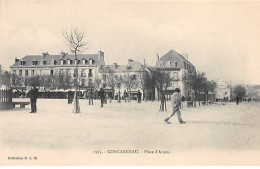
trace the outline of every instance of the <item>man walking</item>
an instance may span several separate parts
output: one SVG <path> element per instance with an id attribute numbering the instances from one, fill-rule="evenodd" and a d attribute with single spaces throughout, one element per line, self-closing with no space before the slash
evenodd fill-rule
<path id="1" fill-rule="evenodd" d="M 28 92 L 29 99 L 30 97 L 31 107 L 31 112 L 29 113 L 36 113 L 37 111 L 37 106 L 36 106 L 38 95 L 38 88 L 37 90 L 36 86 L 32 86 L 34 87 Z"/>
<path id="2" fill-rule="evenodd" d="M 88 94 L 89 100 L 89 105 L 93 105 L 93 93 L 92 89 L 90 89 Z"/>
<path id="3" fill-rule="evenodd" d="M 106 94 L 104 90 L 102 89 L 104 88 L 100 88 L 99 96 L 101 100 L 101 107 L 103 107 L 105 96 Z"/>
<path id="4" fill-rule="evenodd" d="M 128 95 L 128 93 L 126 91 L 125 89 L 123 94 L 125 102 L 126 102 Z"/>
<path id="5" fill-rule="evenodd" d="M 68 92 L 68 104 L 72 104 L 73 98 L 73 91 L 72 93 L 71 88 Z"/>
<path id="6" fill-rule="evenodd" d="M 142 94 L 139 89 L 137 94 L 138 102 L 139 103 L 141 103 L 141 98 Z"/>
<path id="7" fill-rule="evenodd" d="M 236 97 L 236 104 L 239 105 L 240 98 L 237 96 Z"/>
<path id="8" fill-rule="evenodd" d="M 170 124 L 170 122 L 168 121 L 171 117 L 175 115 L 176 111 L 177 113 L 178 119 L 180 124 L 184 124 L 187 123 L 183 121 L 181 117 L 180 107 L 181 105 L 181 98 L 179 92 L 180 94 L 180 90 L 177 88 L 173 91 L 175 92 L 171 95 L 171 99 L 173 110 L 171 114 L 170 112 L 169 118 L 168 116 L 165 120 L 166 123 Z"/>

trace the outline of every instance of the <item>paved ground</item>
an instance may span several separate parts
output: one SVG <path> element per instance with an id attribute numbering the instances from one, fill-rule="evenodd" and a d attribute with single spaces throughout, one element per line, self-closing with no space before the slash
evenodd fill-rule
<path id="1" fill-rule="evenodd" d="M 81 114 L 72 114 L 72 105 L 67 105 L 67 100 L 49 99 L 38 99 L 38 112 L 35 114 L 30 114 L 30 105 L 23 109 L 15 109 L 8 111 L 0 111 L 0 134 L 1 146 L 13 150 L 25 149 L 54 150 L 89 150 L 126 149 L 149 149 L 147 150 L 159 149 L 173 151 L 223 151 L 255 151 L 259 152 L 260 148 L 260 136 L 259 132 L 260 126 L 260 104 L 255 102 L 247 103 L 243 103 L 237 106 L 233 103 L 229 103 L 225 105 L 220 104 L 207 106 L 203 106 L 196 108 L 185 108 L 181 110 L 183 119 L 188 122 L 184 125 L 179 125 L 176 115 L 170 120 L 172 124 L 166 124 L 163 120 L 169 113 L 158 111 L 159 107 L 159 102 L 144 102 L 139 104 L 135 101 L 119 104 L 115 102 L 104 105 L 104 108 L 101 108 L 98 101 L 95 101 L 93 106 L 89 106 L 87 100 L 80 100 Z M 170 111 L 169 103 L 167 103 L 168 111 Z"/>

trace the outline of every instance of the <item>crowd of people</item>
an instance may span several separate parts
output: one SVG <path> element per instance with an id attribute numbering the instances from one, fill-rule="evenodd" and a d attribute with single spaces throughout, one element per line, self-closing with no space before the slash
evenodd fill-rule
<path id="1" fill-rule="evenodd" d="M 187 103 L 188 107 L 192 106 L 188 103 L 193 102 L 190 98 L 185 99 L 185 97 L 180 95 L 180 91 L 177 87 L 171 96 L 171 103 L 172 111 L 170 111 L 170 114 L 166 117 L 164 121 L 168 124 L 170 124 L 169 120 L 177 113 L 177 116 L 180 124 L 185 124 L 186 122 L 182 120 L 180 108 L 183 107 L 183 102 L 187 101 Z M 100 100 L 100 107 L 104 108 L 104 104 L 107 104 L 107 100 L 109 97 L 111 103 L 113 99 L 117 99 L 119 104 L 120 102 L 120 92 L 113 97 L 112 93 L 110 92 L 107 93 L 102 87 L 98 92 L 98 97 Z M 31 112 L 29 113 L 36 113 L 37 111 L 37 100 L 39 96 L 39 92 L 36 86 L 32 86 L 26 96 L 30 98 L 31 108 Z M 162 90 L 160 100 L 161 100 L 160 109 L 158 110 L 163 111 L 167 111 L 166 103 L 166 99 L 164 91 L 163 92 Z M 89 100 L 89 105 L 93 105 L 93 101 L 95 97 L 95 93 L 94 91 L 90 89 L 86 95 Z M 76 93 L 70 90 L 67 92 L 68 104 L 72 104 Z M 131 97 L 128 92 L 124 90 L 122 98 L 125 102 Z M 136 99 L 138 103 L 141 103 L 142 98 L 142 94 L 139 89 L 138 92 L 134 95 L 138 98 Z M 238 105 L 241 100 L 241 98 L 237 97 L 236 98 L 236 104 Z M 251 98 L 247 100 L 248 101 L 252 100 L 251 99 Z"/>
<path id="2" fill-rule="evenodd" d="M 171 96 L 172 107 L 173 109 L 171 113 L 169 115 L 165 120 L 166 124 L 170 124 L 169 119 L 173 116 L 174 116 L 177 111 L 177 114 L 180 124 L 184 124 L 187 123 L 183 121 L 181 117 L 180 106 L 181 108 L 181 100 L 180 91 L 179 89 L 175 89 L 173 94 Z M 26 96 L 30 98 L 31 108 L 31 112 L 29 113 L 36 113 L 37 111 L 37 103 L 38 95 L 38 90 L 35 85 L 29 91 Z M 99 107 L 103 107 L 105 103 L 106 105 L 107 103 L 107 94 L 102 87 L 100 90 L 98 94 L 98 96 L 100 99 L 101 106 Z M 74 96 L 76 96 L 73 94 L 75 93 L 70 90 L 69 89 L 67 96 L 68 100 L 68 104 L 72 104 Z M 93 96 L 94 94 L 92 90 L 90 90 L 88 94 L 89 100 L 89 105 L 93 105 Z M 138 103 L 141 103 L 142 94 L 138 89 L 137 95 L 137 99 Z M 128 92 L 127 94 L 126 89 L 123 94 L 125 102 L 127 102 L 127 98 L 129 97 Z M 165 96 L 163 92 L 162 99 L 163 100 L 165 100 Z M 111 102 L 112 96 L 110 93 L 109 96 Z"/>

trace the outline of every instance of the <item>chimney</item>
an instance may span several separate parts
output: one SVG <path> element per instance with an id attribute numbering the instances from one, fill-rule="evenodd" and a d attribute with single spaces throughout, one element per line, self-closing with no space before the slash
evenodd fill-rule
<path id="1" fill-rule="evenodd" d="M 18 60 L 16 56 L 15 61 L 15 63 L 19 62 L 19 58 Z"/>
<path id="2" fill-rule="evenodd" d="M 113 63 L 114 68 L 116 69 L 118 67 L 117 63 Z"/>
<path id="3" fill-rule="evenodd" d="M 62 51 L 60 53 L 60 58 L 62 58 L 66 56 L 68 54 Z"/>
<path id="4" fill-rule="evenodd" d="M 100 51 L 98 51 L 98 59 L 103 62 L 104 65 L 104 52 Z"/>
<path id="5" fill-rule="evenodd" d="M 159 60 L 159 56 L 157 52 L 157 60 Z"/>
<path id="6" fill-rule="evenodd" d="M 47 53 L 49 52 L 44 52 L 46 53 L 42 53 L 43 58 L 44 57 L 50 54 Z"/>
<path id="7" fill-rule="evenodd" d="M 128 59 L 128 64 L 132 62 L 134 62 L 134 60 L 130 59 Z"/>

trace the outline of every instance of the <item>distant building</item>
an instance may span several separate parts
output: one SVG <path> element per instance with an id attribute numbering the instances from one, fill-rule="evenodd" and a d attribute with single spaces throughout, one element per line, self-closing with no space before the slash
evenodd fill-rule
<path id="1" fill-rule="evenodd" d="M 98 67 L 105 64 L 104 58 L 104 54 L 101 50 L 96 54 L 77 54 L 77 60 L 75 60 L 75 56 L 61 51 L 60 55 L 51 55 L 46 52 L 41 55 L 28 55 L 20 59 L 15 58 L 15 62 L 11 67 L 10 65 L 11 74 L 15 77 L 12 82 L 12 86 L 26 86 L 25 82 L 27 78 L 35 76 L 57 76 L 62 75 L 66 77 L 71 77 L 70 79 L 72 82 L 75 77 L 75 67 L 76 61 L 78 64 L 78 73 L 80 80 L 80 85 L 83 87 L 87 87 L 89 84 L 94 82 L 96 76 L 98 71 Z"/>
<path id="2" fill-rule="evenodd" d="M 117 65 L 119 64 L 115 63 L 112 65 L 103 65 L 99 67 L 99 76 L 101 80 L 101 86 L 99 87 L 103 87 L 106 90 L 112 90 L 112 86 L 114 86 L 114 90 L 113 93 L 117 95 L 120 90 L 121 96 L 122 96 L 124 90 L 129 90 L 129 93 L 130 91 L 132 97 L 135 97 L 136 94 L 139 89 L 142 92 L 141 82 L 140 82 L 143 71 L 144 71 L 142 65 L 138 62 L 132 61 L 134 60 L 129 59 L 127 65 Z M 129 85 L 129 89 L 128 87 L 127 85 Z"/>
<path id="3" fill-rule="evenodd" d="M 155 66 L 157 69 L 158 70 L 166 72 L 169 72 L 170 74 L 171 81 L 169 86 L 165 92 L 171 93 L 175 88 L 179 88 L 181 92 L 181 95 L 187 97 L 193 97 L 194 93 L 191 89 L 187 89 L 183 80 L 182 79 L 183 76 L 196 73 L 196 69 L 194 65 L 190 62 L 185 57 L 173 50 L 171 50 L 160 58 L 158 56 L 158 59 Z M 156 92 L 155 96 L 158 97 L 158 95 L 157 90 L 154 91 Z"/>
<path id="4" fill-rule="evenodd" d="M 231 86 L 227 81 L 226 83 L 223 79 L 219 79 L 217 80 L 216 95 L 216 99 L 219 100 L 230 101 L 231 97 Z"/>

